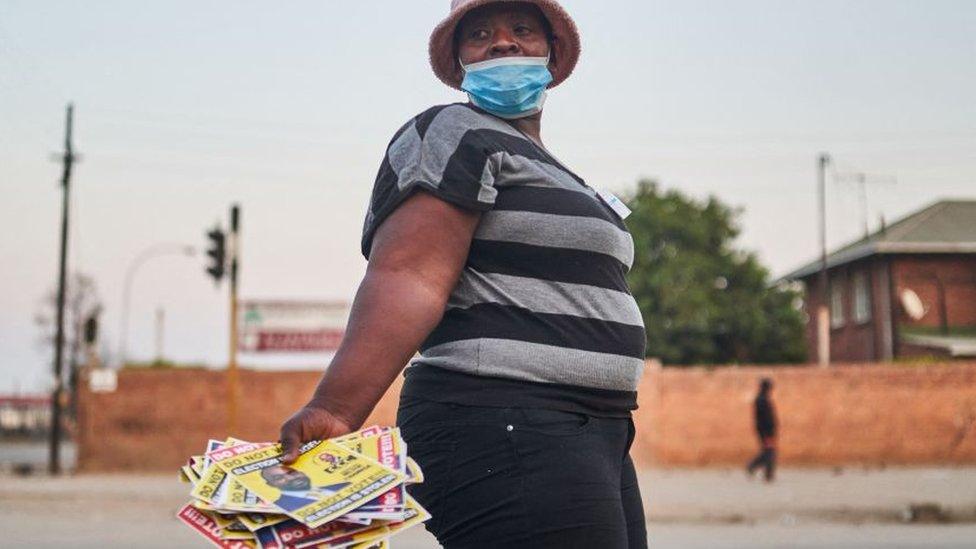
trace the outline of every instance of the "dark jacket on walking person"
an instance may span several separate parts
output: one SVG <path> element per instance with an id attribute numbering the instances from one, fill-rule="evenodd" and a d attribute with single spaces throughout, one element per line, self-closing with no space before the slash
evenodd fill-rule
<path id="1" fill-rule="evenodd" d="M 755 427 L 760 440 L 775 437 L 777 433 L 777 420 L 775 410 L 769 394 L 773 385 L 770 380 L 764 379 L 761 383 L 759 392 L 754 401 L 754 411 Z"/>

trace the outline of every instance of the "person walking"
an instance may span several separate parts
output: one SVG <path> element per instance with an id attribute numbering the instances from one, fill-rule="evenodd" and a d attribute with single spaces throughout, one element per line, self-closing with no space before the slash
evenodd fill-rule
<path id="1" fill-rule="evenodd" d="M 760 450 L 756 457 L 747 464 L 747 471 L 750 477 L 754 476 L 756 470 L 762 467 L 764 471 L 764 477 L 767 482 L 773 482 L 775 475 L 777 444 L 777 418 L 774 406 L 770 397 L 773 386 L 772 380 L 768 378 L 763 378 L 760 383 L 759 391 L 754 401 L 754 417 L 755 427 L 760 444 Z"/>
<path id="2" fill-rule="evenodd" d="M 630 448 L 636 434 L 631 417 L 645 356 L 645 327 L 625 277 L 634 260 L 634 243 L 622 219 L 629 213 L 619 199 L 591 187 L 544 147 L 540 125 L 547 93 L 570 77 L 580 54 L 580 35 L 570 15 L 554 0 L 453 0 L 449 15 L 435 27 L 428 43 L 433 73 L 447 86 L 467 93 L 468 102 L 430 107 L 396 131 L 379 168 L 364 225 L 361 246 L 369 265 L 353 304 L 345 338 L 309 402 L 283 424 L 280 436 L 287 464 L 295 459 L 300 442 L 340 435 L 358 428 L 406 364 L 397 420 L 410 454 L 423 468 L 427 481 L 408 490 L 433 516 L 426 526 L 444 547 L 646 548 L 645 520 Z"/>

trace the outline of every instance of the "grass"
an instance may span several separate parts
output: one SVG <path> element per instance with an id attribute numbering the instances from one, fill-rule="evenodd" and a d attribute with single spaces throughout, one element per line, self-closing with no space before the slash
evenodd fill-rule
<path id="1" fill-rule="evenodd" d="M 966 337 L 972 337 L 976 338 L 976 325 L 948 326 L 948 332 L 944 334 L 940 327 L 924 326 L 899 326 L 899 335 L 933 336 Z"/>

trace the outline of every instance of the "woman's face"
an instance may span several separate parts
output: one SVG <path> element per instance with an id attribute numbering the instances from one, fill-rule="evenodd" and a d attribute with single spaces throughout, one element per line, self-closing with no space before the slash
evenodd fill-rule
<path id="1" fill-rule="evenodd" d="M 461 62 L 465 65 L 507 56 L 546 57 L 550 53 L 550 45 L 542 13 L 534 5 L 514 3 L 496 3 L 471 11 L 458 24 L 458 52 Z M 550 68 L 554 65 L 555 55 L 550 57 Z"/>

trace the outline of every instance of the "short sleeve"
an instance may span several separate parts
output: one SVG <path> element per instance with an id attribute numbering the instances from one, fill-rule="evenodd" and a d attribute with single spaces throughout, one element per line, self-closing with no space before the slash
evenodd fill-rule
<path id="1" fill-rule="evenodd" d="M 376 177 L 364 225 L 361 245 L 363 255 L 368 259 L 375 232 L 385 219 L 416 190 L 421 189 L 445 201 L 463 208 L 479 211 L 487 211 L 493 207 L 497 193 L 494 185 L 498 167 L 489 138 L 490 132 L 481 131 L 485 116 L 460 103 L 430 109 L 419 115 L 398 130 L 389 145 Z"/>

